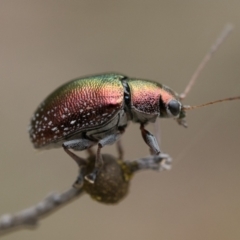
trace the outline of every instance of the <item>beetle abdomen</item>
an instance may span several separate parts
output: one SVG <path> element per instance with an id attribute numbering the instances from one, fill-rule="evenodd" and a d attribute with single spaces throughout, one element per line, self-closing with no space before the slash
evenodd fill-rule
<path id="1" fill-rule="evenodd" d="M 47 97 L 35 112 L 31 122 L 29 131 L 31 140 L 36 148 L 41 148 L 53 142 L 57 142 L 63 139 L 67 139 L 68 137 L 80 132 L 86 131 L 90 129 L 98 128 L 104 125 L 114 117 L 123 106 L 124 102 L 123 98 L 124 90 L 120 79 L 124 77 L 124 76 L 116 74 L 104 74 L 74 80 L 60 87 Z"/>

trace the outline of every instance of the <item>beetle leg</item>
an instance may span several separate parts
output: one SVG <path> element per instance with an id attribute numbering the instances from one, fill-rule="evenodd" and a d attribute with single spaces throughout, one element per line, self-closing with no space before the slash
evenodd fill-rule
<path id="1" fill-rule="evenodd" d="M 97 143 L 95 142 L 85 138 L 80 138 L 82 139 L 76 139 L 67 141 L 62 144 L 63 148 L 78 150 L 84 150 L 89 148 L 95 145 Z"/>
<path id="2" fill-rule="evenodd" d="M 141 129 L 142 136 L 145 142 L 150 148 L 151 153 L 155 154 L 153 155 L 157 155 L 161 152 L 157 141 L 154 135 L 153 135 L 148 131 L 144 128 L 144 124 L 141 124 L 140 127 L 140 131 Z"/>
<path id="3" fill-rule="evenodd" d="M 96 155 L 94 149 L 93 148 L 89 148 L 87 149 L 88 157 L 95 156 Z"/>
<path id="4" fill-rule="evenodd" d="M 123 157 L 124 153 L 121 140 L 118 140 L 116 144 L 117 145 L 118 159 L 122 161 L 123 161 Z"/>
<path id="5" fill-rule="evenodd" d="M 118 139 L 116 145 L 117 145 L 118 159 L 122 161 L 123 161 L 124 150 L 123 149 L 121 139 Z M 118 129 L 120 134 L 123 134 L 125 131 L 125 127 L 119 127 Z"/>
<path id="6" fill-rule="evenodd" d="M 85 168 L 80 168 L 79 170 L 79 174 L 76 180 L 73 184 L 73 187 L 77 189 L 78 189 L 82 188 L 84 181 L 84 176 Z"/>
<path id="7" fill-rule="evenodd" d="M 63 148 L 66 153 L 77 163 L 79 167 L 85 166 L 87 163 L 88 162 L 84 159 L 78 156 L 72 152 L 66 147 L 63 145 Z"/>
<path id="8" fill-rule="evenodd" d="M 84 171 L 87 164 L 87 161 L 84 159 L 78 156 L 72 152 L 66 147 L 63 144 L 63 148 L 66 153 L 78 164 L 79 168 L 79 174 L 77 178 L 77 179 L 73 185 L 74 188 L 80 189 L 82 187 L 84 179 L 83 177 L 84 175 Z"/>
<path id="9" fill-rule="evenodd" d="M 86 176 L 85 175 L 85 180 L 93 184 L 95 180 L 99 169 L 102 167 L 103 163 L 102 157 L 101 154 L 101 148 L 102 148 L 107 145 L 110 145 L 116 142 L 120 137 L 121 133 L 119 132 L 107 136 L 99 141 L 98 146 L 95 163 L 95 167 L 92 173 L 91 173 Z"/>
<path id="10" fill-rule="evenodd" d="M 77 188 L 81 188 L 83 184 L 83 177 L 84 165 L 85 167 L 87 163 L 86 160 L 81 158 L 75 154 L 70 151 L 69 149 L 80 150 L 88 149 L 97 143 L 84 138 L 82 139 L 77 139 L 64 142 L 62 145 L 66 153 L 78 164 L 79 168 L 79 174 L 77 179 L 73 185 L 73 187 Z"/>

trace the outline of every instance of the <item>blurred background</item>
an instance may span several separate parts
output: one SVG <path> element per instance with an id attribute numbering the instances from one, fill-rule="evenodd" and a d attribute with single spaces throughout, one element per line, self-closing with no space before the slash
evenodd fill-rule
<path id="1" fill-rule="evenodd" d="M 218 51 L 202 73 L 197 83 L 187 97 L 185 103 L 194 105 L 221 98 L 240 95 L 240 2 L 232 0 L 212 1 L 158 1 L 154 0 L 102 1 L 51 0 L 33 1 L 1 0 L 0 5 L 0 180 L 0 215 L 8 212 L 13 213 L 36 203 L 52 191 L 63 191 L 72 185 L 77 173 L 77 168 L 71 159 L 60 149 L 38 152 L 34 150 L 28 136 L 27 129 L 30 118 L 38 105 L 50 92 L 63 83 L 76 77 L 111 71 L 123 73 L 129 76 L 155 80 L 165 84 L 178 92 L 183 91 L 191 76 L 203 57 L 222 30 L 226 23 L 235 24 L 235 30 Z M 174 157 L 173 168 L 170 172 L 159 173 L 150 171 L 141 172 L 134 177 L 128 197 L 118 204 L 109 206 L 95 202 L 86 195 L 41 221 L 38 230 L 23 230 L 4 236 L 6 240 L 25 239 L 86 239 L 126 239 L 207 240 L 222 239 L 235 240 L 240 238 L 240 100 L 214 105 L 188 113 L 188 130 L 178 126 L 174 120 L 161 120 L 161 149 Z M 122 139 L 124 146 L 126 159 L 133 159 L 148 155 L 148 148 L 143 141 L 137 124 L 130 124 Z M 105 147 L 103 152 L 116 155 L 115 146 Z"/>

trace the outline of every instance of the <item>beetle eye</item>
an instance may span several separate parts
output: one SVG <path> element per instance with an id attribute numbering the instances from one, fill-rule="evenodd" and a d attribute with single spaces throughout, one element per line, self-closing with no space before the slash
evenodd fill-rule
<path id="1" fill-rule="evenodd" d="M 173 116 L 175 116 L 179 115 L 181 108 L 181 104 L 176 100 L 171 100 L 167 105 L 168 109 Z"/>

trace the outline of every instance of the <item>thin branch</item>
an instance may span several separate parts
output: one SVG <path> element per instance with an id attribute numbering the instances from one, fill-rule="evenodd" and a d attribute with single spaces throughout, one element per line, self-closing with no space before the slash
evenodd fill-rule
<path id="1" fill-rule="evenodd" d="M 48 215 L 52 213 L 59 208 L 64 205 L 71 202 L 73 199 L 79 197 L 80 193 L 82 193 L 82 189 L 76 189 L 72 187 L 68 190 L 60 194 L 56 193 L 52 193 L 50 194 L 44 199 L 34 206 L 25 209 L 21 211 L 14 214 L 6 214 L 1 216 L 0 219 L 0 234 L 4 232 L 4 230 L 17 230 L 18 226 L 27 227 L 33 227 L 37 225 L 39 220 Z"/>
<path id="2" fill-rule="evenodd" d="M 81 188 L 76 188 L 72 187 L 66 191 L 60 194 L 56 193 L 51 193 L 44 199 L 38 203 L 34 206 L 25 209 L 19 212 L 12 214 L 5 214 L 0 217 L 0 235 L 7 233 L 11 233 L 16 230 L 23 228 L 35 227 L 41 219 L 53 213 L 62 206 L 67 204 L 81 196 L 84 191 L 84 182 Z M 124 161 L 123 163 L 127 165 L 133 174 L 139 170 L 144 170 L 148 169 L 157 170 L 170 170 L 171 166 L 172 159 L 166 154 L 161 154 L 158 156 L 150 156 L 133 161 Z M 117 162 L 117 158 L 110 155 L 103 154 L 104 158 L 115 163 Z M 122 169 L 121 175 L 125 174 L 124 173 L 124 169 Z M 105 177 L 109 180 L 110 175 Z M 121 162 L 118 166 L 122 166 Z M 100 191 L 105 189 L 97 189 Z M 105 168 L 108 166 L 106 164 Z"/>

